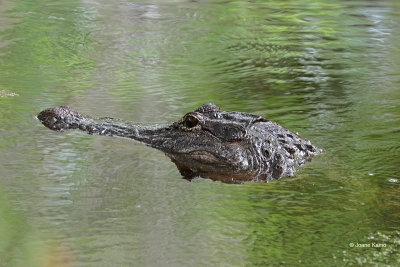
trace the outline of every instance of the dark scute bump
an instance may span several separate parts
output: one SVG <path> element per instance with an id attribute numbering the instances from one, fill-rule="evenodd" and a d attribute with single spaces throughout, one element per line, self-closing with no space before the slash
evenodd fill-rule
<path id="1" fill-rule="evenodd" d="M 212 103 L 207 103 L 205 104 L 204 104 L 195 110 L 195 112 L 203 113 L 212 112 L 219 112 L 220 110 L 220 108 L 214 104 Z"/>

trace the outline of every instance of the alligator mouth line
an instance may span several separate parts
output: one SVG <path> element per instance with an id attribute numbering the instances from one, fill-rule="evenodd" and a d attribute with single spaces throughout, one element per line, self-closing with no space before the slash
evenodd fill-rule
<path id="1" fill-rule="evenodd" d="M 204 150 L 192 150 L 194 151 L 182 152 L 166 152 L 167 155 L 176 158 L 184 158 L 187 160 L 185 161 L 191 160 L 196 161 L 202 164 L 211 165 L 216 166 L 214 165 L 218 165 L 222 167 L 230 165 L 224 162 L 226 161 L 222 159 L 222 158 L 215 154 Z"/>
<path id="2" fill-rule="evenodd" d="M 193 151 L 189 152 L 189 156 L 190 155 L 195 158 L 201 159 L 204 158 L 212 159 L 216 161 L 220 159 L 218 156 L 210 152 L 206 151 L 198 150 Z"/>

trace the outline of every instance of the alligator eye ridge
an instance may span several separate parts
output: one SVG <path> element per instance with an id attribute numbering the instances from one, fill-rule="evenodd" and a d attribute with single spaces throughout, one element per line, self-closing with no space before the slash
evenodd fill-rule
<path id="1" fill-rule="evenodd" d="M 192 128 L 196 126 L 198 124 L 199 120 L 196 118 L 192 116 L 189 116 L 185 119 L 184 124 L 187 128 Z"/>

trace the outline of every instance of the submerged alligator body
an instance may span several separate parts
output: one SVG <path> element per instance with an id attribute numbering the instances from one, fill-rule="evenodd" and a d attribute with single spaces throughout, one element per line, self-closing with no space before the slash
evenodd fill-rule
<path id="1" fill-rule="evenodd" d="M 294 172 L 322 150 L 313 145 L 310 141 L 301 139 L 299 135 L 261 116 L 239 112 L 221 111 L 219 107 L 210 102 L 201 106 L 193 112 L 188 113 L 178 121 L 168 125 L 160 125 L 152 127 L 138 125 L 111 118 L 101 118 L 97 119 L 86 116 L 72 110 L 66 106 L 47 109 L 41 112 L 38 117 L 45 126 L 56 131 L 79 129 L 89 134 L 96 135 L 116 136 L 134 139 L 164 152 L 176 165 L 183 177 L 189 180 L 198 176 L 229 183 L 239 183 L 247 181 L 267 181 L 279 179 L 284 176 L 293 176 Z"/>

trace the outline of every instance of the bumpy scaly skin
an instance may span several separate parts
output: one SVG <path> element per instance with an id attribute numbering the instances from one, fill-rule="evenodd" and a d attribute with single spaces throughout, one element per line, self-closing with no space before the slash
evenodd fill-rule
<path id="1" fill-rule="evenodd" d="M 240 183 L 246 181 L 267 181 L 285 176 L 293 176 L 294 172 L 313 156 L 322 152 L 322 150 L 312 145 L 310 141 L 301 139 L 298 134 L 290 131 L 283 127 L 260 116 L 239 112 L 221 111 L 215 104 L 207 103 L 192 112 L 187 113 L 182 119 L 170 125 L 160 125 L 153 127 L 145 127 L 114 119 L 108 118 L 95 119 L 87 117 L 64 106 L 44 110 L 38 116 L 44 125 L 52 130 L 61 131 L 73 129 L 79 129 L 91 134 L 126 137 L 137 140 L 162 151 L 175 163 L 183 176 L 188 179 L 199 176 L 230 183 Z"/>

